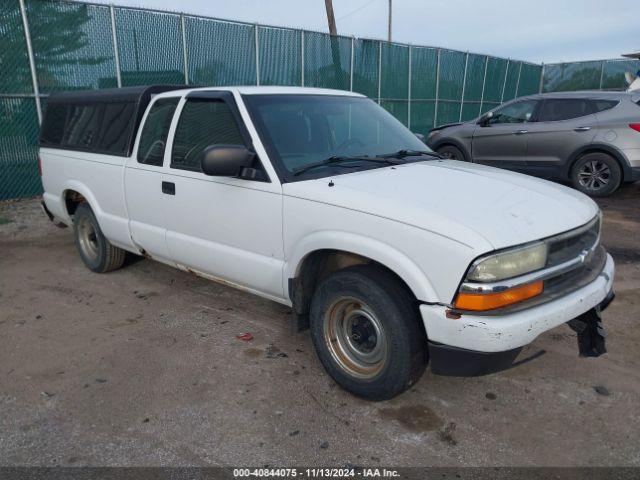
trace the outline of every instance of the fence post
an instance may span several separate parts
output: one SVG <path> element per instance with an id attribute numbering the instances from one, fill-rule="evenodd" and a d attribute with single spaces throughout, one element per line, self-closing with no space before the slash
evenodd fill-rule
<path id="1" fill-rule="evenodd" d="M 463 77 L 463 81 L 461 99 L 460 111 L 459 118 L 459 122 L 463 121 L 462 120 L 463 112 L 463 108 L 465 95 L 466 85 L 466 81 L 468 65 L 469 56 L 469 52 L 467 50 L 466 54 L 464 72 Z"/>
<path id="2" fill-rule="evenodd" d="M 516 88 L 516 98 L 518 97 L 520 81 L 522 69 L 523 62 L 521 60 L 520 64 L 520 68 L 519 68 L 517 81 Z"/>
<path id="3" fill-rule="evenodd" d="M 601 68 L 599 84 L 599 90 L 602 90 L 603 81 L 604 69 L 604 59 L 601 63 Z"/>
<path id="4" fill-rule="evenodd" d="M 510 59 L 507 59 L 507 65 L 505 73 L 505 76 L 502 88 L 501 95 L 501 103 L 505 102 L 504 101 L 504 95 L 506 87 L 507 80 L 509 69 L 510 63 Z"/>
<path id="5" fill-rule="evenodd" d="M 305 31 L 301 29 L 301 86 L 304 87 L 305 85 Z"/>
<path id="6" fill-rule="evenodd" d="M 539 92 L 537 93 L 542 93 L 543 89 L 544 76 L 545 70 L 545 65 L 543 61 L 542 65 L 540 77 L 539 88 Z"/>
<path id="7" fill-rule="evenodd" d="M 437 126 L 438 109 L 439 101 L 439 94 L 440 72 L 441 54 L 441 50 L 439 47 L 437 50 L 437 56 L 436 79 L 436 90 L 435 94 L 434 113 L 433 127 Z"/>
<path id="8" fill-rule="evenodd" d="M 112 37 L 114 49 L 114 56 L 116 72 L 116 77 L 118 89 L 122 87 L 121 70 L 118 45 L 116 30 L 114 5 L 109 6 L 110 11 L 111 23 Z"/>
<path id="9" fill-rule="evenodd" d="M 260 86 L 260 73 L 259 50 L 259 26 L 256 22 L 254 29 L 255 49 L 256 76 L 256 86 Z"/>
<path id="10" fill-rule="evenodd" d="M 378 66 L 378 104 L 381 104 L 381 80 L 382 66 L 381 68 L 382 62 L 382 41 L 379 41 L 379 45 Z"/>
<path id="11" fill-rule="evenodd" d="M 38 122 L 40 126 L 42 123 L 42 111 L 40 99 L 39 85 L 38 85 L 35 62 L 29 27 L 24 0 L 19 0 L 19 5 L 22 19 L 25 38 L 27 49 L 29 63 L 32 82 L 32 86 L 34 93 Z"/>
<path id="12" fill-rule="evenodd" d="M 483 81 L 481 94 L 480 107 L 480 114 L 482 114 L 484 99 L 485 88 L 487 72 L 488 66 L 489 56 L 485 56 L 485 65 L 483 77 Z"/>
<path id="13" fill-rule="evenodd" d="M 352 35 L 351 40 L 351 46 L 350 67 L 350 91 L 353 91 L 353 83 L 354 63 L 354 55 L 355 39 Z"/>
<path id="14" fill-rule="evenodd" d="M 408 110 L 407 124 L 407 128 L 411 129 L 411 109 L 412 87 L 412 47 L 410 44 L 408 47 L 408 56 L 409 54 L 408 63 L 408 100 L 407 104 Z"/>
<path id="15" fill-rule="evenodd" d="M 181 30 L 183 55 L 184 69 L 185 85 L 189 85 L 188 61 L 188 55 L 186 38 L 185 19 L 183 14 L 180 14 Z"/>

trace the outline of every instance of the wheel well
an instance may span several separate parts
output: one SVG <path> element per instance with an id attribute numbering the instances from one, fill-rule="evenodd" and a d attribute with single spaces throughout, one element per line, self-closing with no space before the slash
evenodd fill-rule
<path id="1" fill-rule="evenodd" d="M 571 173 L 575 164 L 583 157 L 586 155 L 594 153 L 600 153 L 609 156 L 615 160 L 620 168 L 623 181 L 626 173 L 625 166 L 623 162 L 618 155 L 607 149 L 603 148 L 593 147 L 594 148 L 589 148 L 583 151 L 579 152 L 569 164 L 569 167 L 567 171 L 566 176 L 571 181 Z"/>
<path id="2" fill-rule="evenodd" d="M 86 202 L 86 200 L 84 196 L 78 192 L 73 190 L 68 190 L 64 192 L 64 197 L 66 209 L 69 216 L 74 215 L 77 208 L 79 204 Z"/>
<path id="3" fill-rule="evenodd" d="M 308 316 L 313 295 L 318 285 L 331 274 L 342 269 L 356 265 L 371 265 L 386 271 L 391 274 L 415 301 L 416 297 L 404 280 L 392 270 L 381 263 L 367 257 L 350 252 L 330 249 L 313 251 L 305 257 L 297 271 L 296 278 L 289 278 L 289 296 L 292 302 L 292 307 L 294 315 L 294 327 L 298 331 L 308 328 L 309 324 Z"/>
<path id="4" fill-rule="evenodd" d="M 437 144 L 438 145 L 434 147 L 435 152 L 444 147 L 451 147 L 455 148 L 461 152 L 464 160 L 468 160 L 468 156 L 466 150 L 460 145 L 455 142 L 448 140 L 446 140 L 441 143 Z"/>

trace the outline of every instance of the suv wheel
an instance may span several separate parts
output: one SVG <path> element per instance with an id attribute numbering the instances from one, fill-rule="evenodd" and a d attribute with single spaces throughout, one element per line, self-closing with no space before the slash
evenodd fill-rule
<path id="1" fill-rule="evenodd" d="M 391 398 L 406 390 L 419 379 L 426 365 L 426 339 L 421 327 L 413 298 L 393 275 L 381 269 L 369 266 L 359 265 L 340 270 L 322 281 L 312 299 L 310 320 L 312 337 L 318 357 L 331 377 L 344 388 L 355 395 L 371 400 L 382 400 Z"/>
<path id="2" fill-rule="evenodd" d="M 454 146 L 450 145 L 446 145 L 437 149 L 437 153 L 443 157 L 447 159 L 458 160 L 465 161 L 465 157 L 460 149 Z"/>
<path id="3" fill-rule="evenodd" d="M 73 222 L 76 247 L 82 260 L 87 267 L 94 272 L 99 273 L 103 273 L 120 268 L 124 263 L 126 252 L 119 248 L 112 245 L 103 234 L 92 210 L 89 205 L 85 203 L 81 203 L 77 208 L 74 214 Z"/>
<path id="4" fill-rule="evenodd" d="M 571 182 L 575 188 L 588 195 L 596 197 L 607 196 L 614 192 L 619 186 L 621 182 L 622 172 L 620 167 L 616 160 L 608 154 L 596 152 L 587 154 L 576 161 L 571 171 Z"/>

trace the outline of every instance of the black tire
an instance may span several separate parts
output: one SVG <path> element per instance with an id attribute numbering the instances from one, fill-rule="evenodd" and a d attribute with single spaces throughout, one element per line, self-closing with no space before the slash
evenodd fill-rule
<path id="1" fill-rule="evenodd" d="M 87 203 L 81 203 L 77 208 L 74 214 L 73 223 L 74 228 L 75 244 L 79 254 L 85 265 L 94 272 L 99 273 L 105 273 L 119 268 L 123 265 L 126 255 L 125 251 L 112 245 L 106 238 L 102 232 L 93 211 Z"/>
<path id="2" fill-rule="evenodd" d="M 620 186 L 622 178 L 622 171 L 619 164 L 615 159 L 606 153 L 596 152 L 589 153 L 581 157 L 576 161 L 571 170 L 570 179 L 573 186 L 578 190 L 592 197 L 601 197 L 610 195 Z"/>
<path id="3" fill-rule="evenodd" d="M 437 153 L 443 157 L 447 159 L 465 161 L 465 157 L 462 151 L 458 148 L 452 145 L 445 145 L 437 149 Z"/>
<path id="4" fill-rule="evenodd" d="M 427 361 L 426 339 L 418 317 L 418 311 L 413 298 L 404 286 L 390 273 L 380 268 L 362 265 L 342 269 L 323 280 L 315 292 L 311 303 L 310 324 L 312 337 L 318 357 L 330 376 L 345 389 L 357 396 L 370 400 L 383 400 L 391 398 L 405 391 L 419 379 L 425 368 Z M 347 343 L 356 342 L 355 337 L 357 328 L 365 329 L 374 322 L 380 326 L 380 336 L 375 336 L 374 352 L 383 345 L 385 353 L 379 363 L 374 363 L 356 373 L 355 363 L 349 357 L 353 353 L 343 353 L 340 346 L 342 336 L 329 326 L 334 323 L 331 319 L 340 317 L 336 311 L 350 316 L 353 327 L 345 330 L 349 331 Z M 371 334 L 357 335 L 362 342 L 358 345 L 359 353 L 371 346 Z M 350 309 L 340 306 L 345 302 L 355 302 L 355 306 Z"/>

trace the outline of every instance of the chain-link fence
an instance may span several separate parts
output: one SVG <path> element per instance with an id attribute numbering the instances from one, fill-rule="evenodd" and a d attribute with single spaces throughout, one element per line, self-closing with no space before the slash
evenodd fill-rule
<path id="1" fill-rule="evenodd" d="M 339 36 L 333 37 L 323 33 L 227 21 L 187 14 L 55 0 L 1 0 L 0 6 L 0 200 L 38 194 L 42 188 L 37 174 L 36 143 L 39 121 L 49 93 L 60 90 L 89 89 L 152 84 L 223 85 L 289 85 L 333 88 L 360 92 L 374 99 L 415 132 L 426 134 L 434 126 L 471 119 L 507 100 L 540 91 L 543 66 L 525 62 L 445 49 Z M 557 66 L 545 66 L 545 88 L 548 76 Z"/>
<path id="2" fill-rule="evenodd" d="M 542 92 L 587 90 L 620 90 L 626 88 L 625 72 L 635 73 L 640 71 L 640 60 L 613 59 L 615 60 L 604 60 L 581 62 L 550 64 L 544 66 L 544 72 Z"/>

